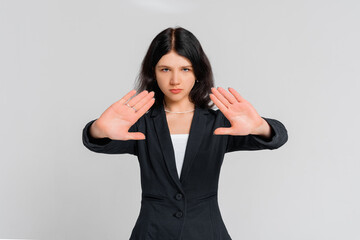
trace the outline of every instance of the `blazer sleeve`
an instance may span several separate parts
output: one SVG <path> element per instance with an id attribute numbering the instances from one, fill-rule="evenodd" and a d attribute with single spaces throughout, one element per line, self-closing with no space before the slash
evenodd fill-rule
<path id="1" fill-rule="evenodd" d="M 82 136 L 82 140 L 85 147 L 94 152 L 100 153 L 111 154 L 122 154 L 126 153 L 137 156 L 137 140 L 113 140 L 109 138 L 93 138 L 90 134 L 89 130 L 91 125 L 96 119 L 95 119 L 86 124 L 86 125 L 83 130 Z M 130 127 L 129 132 L 136 132 L 137 130 L 137 125 L 136 123 Z"/>
<path id="2" fill-rule="evenodd" d="M 240 136 L 228 135 L 228 139 L 227 143 L 226 152 L 229 152 L 243 150 L 258 150 L 267 149 L 271 150 L 276 149 L 280 147 L 286 143 L 288 139 L 287 131 L 284 125 L 279 121 L 274 119 L 262 117 L 270 125 L 271 129 L 271 136 L 269 140 L 267 140 L 257 135 L 251 135 L 251 134 L 244 136 Z M 231 125 L 224 115 L 225 126 L 230 127 Z"/>

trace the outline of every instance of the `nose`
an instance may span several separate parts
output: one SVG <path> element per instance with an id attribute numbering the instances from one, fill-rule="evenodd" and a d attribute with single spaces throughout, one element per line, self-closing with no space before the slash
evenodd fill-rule
<path id="1" fill-rule="evenodd" d="M 176 85 L 180 84 L 180 75 L 177 71 L 173 71 L 171 76 L 170 83 L 172 85 Z"/>

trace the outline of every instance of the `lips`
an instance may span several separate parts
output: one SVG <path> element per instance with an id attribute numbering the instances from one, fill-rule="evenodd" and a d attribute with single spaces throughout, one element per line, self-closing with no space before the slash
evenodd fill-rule
<path id="1" fill-rule="evenodd" d="M 181 89 L 171 89 L 170 91 L 175 94 L 179 93 L 183 90 Z"/>

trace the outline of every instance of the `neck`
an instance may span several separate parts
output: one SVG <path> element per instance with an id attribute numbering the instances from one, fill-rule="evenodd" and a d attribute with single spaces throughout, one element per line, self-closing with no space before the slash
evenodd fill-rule
<path id="1" fill-rule="evenodd" d="M 164 108 L 169 111 L 172 112 L 188 112 L 195 109 L 195 105 L 191 102 L 190 101 L 184 102 L 172 102 L 164 100 Z"/>

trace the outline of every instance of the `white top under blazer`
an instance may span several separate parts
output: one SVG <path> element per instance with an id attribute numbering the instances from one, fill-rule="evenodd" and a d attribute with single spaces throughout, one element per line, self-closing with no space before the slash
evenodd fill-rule
<path id="1" fill-rule="evenodd" d="M 178 175 L 179 179 L 180 177 L 183 164 L 186 147 L 189 134 L 170 134 L 174 150 L 176 164 Z"/>

